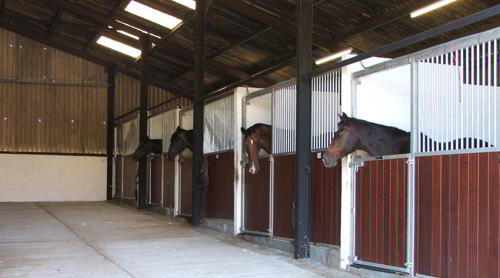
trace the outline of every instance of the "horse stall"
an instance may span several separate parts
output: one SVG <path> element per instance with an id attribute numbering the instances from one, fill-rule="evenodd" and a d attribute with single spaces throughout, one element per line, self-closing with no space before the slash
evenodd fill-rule
<path id="1" fill-rule="evenodd" d="M 208 181 L 202 181 L 198 186 L 203 187 L 203 211 L 206 218 L 204 223 L 211 227 L 211 219 L 223 220 L 223 222 L 232 221 L 234 217 L 234 150 L 235 136 L 234 95 L 232 94 L 226 97 L 206 102 L 204 108 L 204 132 L 203 151 L 205 159 L 208 164 Z M 231 223 L 230 227 L 233 228 L 233 224 Z M 202 175 L 204 179 L 207 176 Z"/>
<path id="2" fill-rule="evenodd" d="M 174 182 L 178 184 L 174 188 L 178 188 L 177 193 L 174 193 L 174 199 L 175 214 L 181 216 L 190 217 L 192 213 L 192 152 L 186 148 L 178 157 L 177 160 L 179 165 L 179 169 L 176 173 L 177 178 Z M 192 108 L 184 108 L 179 113 L 179 126 L 184 129 L 189 130 L 193 129 L 193 112 Z"/>
<path id="3" fill-rule="evenodd" d="M 168 160 L 166 156 L 166 153 L 170 145 L 170 137 L 174 132 L 178 125 L 178 109 L 173 109 L 152 117 L 148 119 L 148 134 L 150 139 L 161 139 L 163 153 L 155 154 L 150 154 L 148 157 L 148 205 L 151 207 L 165 208 L 168 215 L 173 215 L 174 210 L 175 180 L 175 173 L 179 163 L 175 163 L 176 159 Z"/>
<path id="4" fill-rule="evenodd" d="M 116 140 L 115 159 L 115 198 L 126 201 L 135 202 L 136 197 L 135 196 L 137 177 L 138 162 L 132 159 L 132 155 L 139 144 L 138 127 L 138 120 L 137 118 L 121 124 L 115 128 L 116 135 L 115 136 Z"/>
<path id="5" fill-rule="evenodd" d="M 384 157 L 354 158 L 352 165 L 354 206 L 352 264 L 433 277 L 497 277 L 499 272 L 499 208 L 498 204 L 500 163 L 500 121 L 498 111 L 500 107 L 498 48 L 500 30 L 498 28 L 431 48 L 368 68 L 353 74 L 353 116 L 385 125 L 395 126 L 411 133 L 411 153 Z"/>
<path id="6" fill-rule="evenodd" d="M 247 129 L 256 123 L 272 124 L 272 153 L 268 155 L 261 151 L 259 158 L 260 171 L 255 174 L 248 173 L 248 165 L 244 174 L 244 192 L 243 199 L 244 207 L 243 226 L 241 230 L 247 234 L 268 236 L 278 239 L 290 240 L 294 238 L 295 204 L 295 144 L 296 126 L 295 122 L 296 108 L 296 93 L 295 80 L 290 80 L 248 95 L 243 99 L 244 107 L 244 125 Z M 320 245 L 335 246 L 340 245 L 340 208 L 341 186 L 341 167 L 325 168 L 321 160 L 321 153 L 327 146 L 337 125 L 337 114 L 341 109 L 341 71 L 334 71 L 313 78 L 313 103 L 311 148 L 312 166 L 311 172 L 312 178 L 312 242 Z"/>

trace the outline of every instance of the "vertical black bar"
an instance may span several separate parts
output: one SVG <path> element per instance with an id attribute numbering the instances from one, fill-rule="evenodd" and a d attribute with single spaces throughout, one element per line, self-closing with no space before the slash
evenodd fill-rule
<path id="1" fill-rule="evenodd" d="M 139 129 L 139 139 L 140 143 L 144 143 L 148 141 L 147 128 L 147 116 L 148 94 L 148 73 L 149 53 L 150 45 L 149 35 L 146 34 L 141 37 L 142 47 L 142 55 L 141 74 L 140 97 Z M 141 209 L 146 208 L 147 204 L 147 157 L 143 157 L 139 162 L 138 172 L 139 176 L 139 182 L 137 190 L 137 208 Z"/>
<path id="2" fill-rule="evenodd" d="M 296 193 L 296 200 L 295 258 L 297 259 L 310 257 L 310 217 L 311 155 L 311 88 L 312 54 L 313 12 L 312 0 L 299 0 L 298 4 L 297 27 L 298 25 L 297 38 L 297 82 L 296 119 L 296 170 L 296 184 L 297 188 Z"/>
<path id="3" fill-rule="evenodd" d="M 107 143 L 106 147 L 107 161 L 107 200 L 111 200 L 113 197 L 112 193 L 113 191 L 113 167 L 114 145 L 114 115 L 115 87 L 115 80 L 116 72 L 114 68 L 113 68 L 108 71 L 108 81 L 107 104 L 107 122 L 106 120 L 107 128 Z"/>
<path id="4" fill-rule="evenodd" d="M 203 118 L 204 111 L 203 100 L 204 82 L 205 60 L 205 53 L 204 49 L 205 39 L 205 0 L 196 0 L 196 31 L 195 54 L 195 95 L 193 109 L 193 119 L 194 139 L 192 177 L 192 222 L 193 226 L 201 225 L 203 209 L 202 205 L 201 174 L 203 155 Z"/>

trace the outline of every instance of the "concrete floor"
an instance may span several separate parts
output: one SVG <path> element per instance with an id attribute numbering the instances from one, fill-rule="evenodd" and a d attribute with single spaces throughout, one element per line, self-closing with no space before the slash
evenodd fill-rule
<path id="1" fill-rule="evenodd" d="M 351 274 L 334 270 L 309 261 L 295 261 L 288 254 L 230 237 L 201 228 L 194 229 L 185 222 L 168 218 L 152 212 L 138 210 L 104 202 L 94 202 L 78 203 L 0 203 L 0 277 L 246 277 L 336 277 L 347 278 L 356 277 Z"/>

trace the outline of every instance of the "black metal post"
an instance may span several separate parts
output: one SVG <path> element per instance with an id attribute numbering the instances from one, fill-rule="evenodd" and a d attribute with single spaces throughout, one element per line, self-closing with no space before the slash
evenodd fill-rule
<path id="1" fill-rule="evenodd" d="M 107 131 L 107 143 L 106 147 L 107 163 L 107 200 L 111 200 L 113 197 L 112 193 L 113 191 L 113 167 L 114 145 L 114 114 L 115 86 L 115 80 L 116 72 L 114 68 L 111 68 L 108 72 L 107 112 L 107 119 L 106 123 Z"/>
<path id="2" fill-rule="evenodd" d="M 148 94 L 148 76 L 149 51 L 151 44 L 150 45 L 149 35 L 146 34 L 141 37 L 142 47 L 141 81 L 140 92 L 140 99 L 139 122 L 139 139 L 140 143 L 144 143 L 148 141 L 147 128 L 147 116 Z M 143 157 L 139 162 L 138 172 L 139 178 L 139 182 L 137 190 L 137 208 L 141 209 L 147 207 L 147 157 Z"/>
<path id="3" fill-rule="evenodd" d="M 310 255 L 310 197 L 311 175 L 311 85 L 313 35 L 313 0 L 299 0 L 298 4 L 297 27 L 297 82 L 296 121 L 296 147 L 296 208 L 295 221 L 296 225 L 295 230 L 295 259 L 308 258 Z"/>
<path id="4" fill-rule="evenodd" d="M 203 157 L 203 117 L 204 111 L 203 100 L 204 82 L 205 60 L 205 53 L 204 49 L 205 39 L 205 15 L 206 5 L 205 0 L 196 0 L 196 31 L 195 54 L 195 95 L 193 109 L 194 148 L 193 152 L 192 195 L 192 222 L 193 226 L 201 225 L 203 214 L 203 208 L 201 184 L 201 173 Z"/>

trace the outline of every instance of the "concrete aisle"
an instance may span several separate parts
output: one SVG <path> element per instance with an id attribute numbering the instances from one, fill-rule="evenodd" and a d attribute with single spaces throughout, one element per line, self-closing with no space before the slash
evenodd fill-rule
<path id="1" fill-rule="evenodd" d="M 355 277 L 350 274 L 333 270 L 308 261 L 299 262 L 294 260 L 287 254 L 230 237 L 201 228 L 194 229 L 186 223 L 150 212 L 143 212 L 105 202 L 89 202 L 81 203 L 0 203 L 0 277 L 245 277 Z"/>

